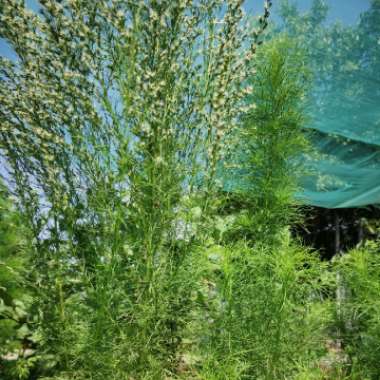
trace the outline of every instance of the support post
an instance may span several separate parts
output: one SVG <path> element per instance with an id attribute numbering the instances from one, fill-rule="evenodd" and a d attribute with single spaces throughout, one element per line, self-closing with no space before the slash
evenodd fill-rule
<path id="1" fill-rule="evenodd" d="M 337 312 L 338 318 L 341 323 L 343 322 L 342 303 L 344 299 L 344 286 L 342 283 L 341 275 L 339 271 L 337 271 L 336 276 L 336 281 L 337 285 L 336 292 L 336 296 Z M 335 243 L 335 259 L 339 259 L 341 252 L 341 243 L 340 226 L 340 222 L 338 210 L 334 210 L 334 221 Z M 342 347 L 342 330 L 340 326 L 338 333 L 336 344 L 339 349 L 343 348 Z"/>

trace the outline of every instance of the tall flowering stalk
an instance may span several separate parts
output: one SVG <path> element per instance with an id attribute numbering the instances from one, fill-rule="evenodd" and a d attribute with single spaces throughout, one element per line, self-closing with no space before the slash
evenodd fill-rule
<path id="1" fill-rule="evenodd" d="M 264 14 L 259 19 L 256 27 L 250 27 L 244 16 L 242 0 L 150 0 L 137 2 L 124 0 L 84 0 L 40 1 L 41 9 L 39 15 L 29 9 L 22 0 L 3 0 L 0 5 L 0 36 L 8 42 L 18 56 L 16 60 L 1 58 L 0 81 L 0 150 L 7 172 L 4 176 L 16 194 L 30 221 L 34 234 L 36 250 L 35 262 L 40 293 L 41 327 L 47 351 L 57 350 L 63 359 L 55 366 L 69 377 L 80 368 L 84 376 L 93 376 L 91 364 L 98 363 L 101 354 L 103 364 L 96 376 L 110 378 L 122 373 L 130 377 L 154 367 L 159 362 L 172 369 L 181 339 L 181 330 L 188 316 L 192 279 L 186 272 L 190 264 L 192 239 L 182 240 L 178 235 L 179 212 L 183 195 L 190 195 L 201 188 L 208 193 L 213 189 L 216 165 L 228 147 L 228 138 L 245 109 L 244 98 L 251 89 L 245 85 L 252 72 L 251 61 L 267 24 L 271 2 L 266 0 Z M 84 342 L 97 347 L 90 360 L 82 350 L 92 351 Z M 71 327 L 76 324 L 81 327 L 81 338 L 76 338 Z M 79 296 L 85 309 L 76 307 Z M 129 359 L 121 364 L 120 357 L 127 354 Z"/>

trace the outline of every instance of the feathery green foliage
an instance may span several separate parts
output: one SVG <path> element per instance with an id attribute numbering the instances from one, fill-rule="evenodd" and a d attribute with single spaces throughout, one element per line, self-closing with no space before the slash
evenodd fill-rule
<path id="1" fill-rule="evenodd" d="M 317 256 L 292 238 L 289 230 L 298 213 L 293 200 L 302 166 L 294 158 L 308 148 L 302 129 L 306 121 L 305 99 L 311 82 L 305 52 L 292 34 L 276 36 L 262 45 L 262 35 L 268 25 L 270 1 L 265 1 L 264 14 L 252 23 L 244 17 L 243 0 L 151 0 L 134 2 L 125 0 L 40 0 L 41 11 L 38 16 L 21 0 L 5 0 L 0 3 L 0 34 L 15 51 L 17 60 L 0 59 L 0 158 L 5 167 L 0 174 L 15 194 L 19 211 L 12 210 L 6 197 L 0 199 L 0 377 L 7 379 L 72 380 L 167 380 L 171 379 L 238 380 L 325 379 L 324 364 L 328 363 L 335 380 L 348 375 L 347 364 L 329 358 L 329 327 L 333 327 L 333 305 L 325 293 L 334 286 L 333 275 Z M 336 267 L 352 293 L 341 307 L 353 325 L 346 337 L 347 351 L 352 360 L 351 375 L 376 378 L 377 345 L 371 337 L 378 336 L 378 304 L 374 296 L 379 287 L 376 258 L 363 249 L 340 260 Z M 314 8 L 313 26 L 322 22 L 324 7 Z"/>
<path id="2" fill-rule="evenodd" d="M 220 245 L 212 245 L 205 251 L 213 265 L 208 279 L 211 286 L 208 333 L 202 341 L 205 359 L 200 371 L 202 379 L 281 379 L 294 378 L 302 367 L 313 366 L 317 369 L 317 360 L 325 353 L 324 344 L 329 317 L 329 303 L 322 303 L 323 282 L 320 275 L 325 268 L 316 256 L 291 240 L 287 227 L 295 213 L 293 195 L 297 185 L 297 172 L 294 157 L 307 146 L 302 130 L 305 118 L 303 107 L 308 85 L 308 74 L 302 50 L 286 37 L 280 37 L 266 43 L 258 53 L 256 75 L 250 80 L 255 92 L 247 99 L 255 108 L 246 116 L 237 136 L 238 141 L 233 164 L 231 181 L 233 190 L 243 189 L 235 198 L 240 199 L 241 209 L 225 218 L 226 225 L 220 238 Z"/>
<path id="3" fill-rule="evenodd" d="M 0 373 L 7 379 L 26 379 L 29 375 L 30 369 L 33 365 L 33 359 L 29 359 L 28 344 L 31 338 L 30 323 L 32 322 L 29 313 L 32 300 L 26 281 L 30 264 L 29 259 L 31 250 L 30 243 L 30 234 L 24 226 L 22 217 L 15 209 L 4 186 L 0 183 Z"/>
<path id="4" fill-rule="evenodd" d="M 211 280 L 215 285 L 213 304 L 213 310 L 210 314 L 209 335 L 204 338 L 205 362 L 201 372 L 201 379 L 282 379 L 293 378 L 301 366 L 316 365 L 317 361 L 324 353 L 324 340 L 326 336 L 326 326 L 329 321 L 328 304 L 322 304 L 321 292 L 323 285 L 320 278 L 323 267 L 315 255 L 292 243 L 288 245 L 284 237 L 284 244 L 276 247 L 258 247 L 252 248 L 243 243 L 239 243 L 223 248 L 211 247 L 206 251 L 217 261 L 216 268 Z"/>
<path id="5" fill-rule="evenodd" d="M 344 340 L 346 347 L 346 351 L 350 358 L 351 371 L 359 378 L 377 379 L 380 375 L 378 363 L 380 359 L 380 296 L 380 260 L 378 243 L 368 242 L 365 246 L 355 249 L 341 257 L 336 263 L 336 267 L 342 277 L 342 281 L 346 287 L 346 296 L 341 305 L 343 318 L 345 323 Z"/>
<path id="6" fill-rule="evenodd" d="M 38 16 L 20 0 L 6 0 L 0 4 L 0 37 L 5 38 L 19 58 L 14 62 L 1 58 L 0 87 L 0 147 L 8 172 L 5 177 L 15 188 L 32 230 L 36 253 L 31 261 L 36 278 L 36 302 L 40 351 L 45 358 L 41 374 L 53 379 L 161 379 L 176 373 L 184 332 L 194 306 L 192 295 L 197 286 L 198 269 L 193 262 L 196 243 L 204 238 L 193 234 L 197 225 L 190 227 L 184 199 L 193 197 L 197 190 L 200 209 L 207 213 L 207 199 L 214 190 L 215 164 L 225 152 L 224 143 L 244 112 L 245 80 L 253 74 L 246 62 L 253 60 L 260 36 L 267 25 L 270 3 L 265 1 L 265 11 L 257 28 L 247 27 L 241 0 L 188 1 L 177 0 L 131 2 L 124 0 L 102 1 L 72 0 L 60 1 L 40 0 L 41 12 Z"/>
<path id="7" fill-rule="evenodd" d="M 257 71 L 250 81 L 250 85 L 254 88 L 254 93 L 245 100 L 254 107 L 245 117 L 237 137 L 238 141 L 232 159 L 232 169 L 228 172 L 232 177 L 229 181 L 233 191 L 237 192 L 246 204 L 250 204 L 239 217 L 240 227 L 246 225 L 252 234 L 251 240 L 256 242 L 260 240 L 266 242 L 277 238 L 277 233 L 294 220 L 294 196 L 302 170 L 299 160 L 300 155 L 307 150 L 307 140 L 302 130 L 306 120 L 305 102 L 310 82 L 310 77 L 304 52 L 299 45 L 286 36 L 279 36 L 269 41 L 259 50 L 257 59 L 253 64 Z"/>

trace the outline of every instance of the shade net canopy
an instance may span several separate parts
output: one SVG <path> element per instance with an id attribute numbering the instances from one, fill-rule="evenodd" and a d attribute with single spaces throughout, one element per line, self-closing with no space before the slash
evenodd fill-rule
<path id="1" fill-rule="evenodd" d="M 278 7 L 278 31 L 284 31 L 300 41 L 301 45 L 305 47 L 313 75 L 312 97 L 309 110 L 310 120 L 306 126 L 314 150 L 301 159 L 306 163 L 307 174 L 301 177 L 301 189 L 296 196 L 302 203 L 327 208 L 344 208 L 380 204 L 380 0 L 367 1 L 366 10 L 358 12 L 356 22 L 348 23 L 343 20 L 332 20 L 329 14 L 329 3 L 319 0 L 313 0 L 307 10 L 298 6 L 296 2 L 282 1 Z M 346 5 L 353 1 L 334 0 L 334 10 L 336 14 L 340 5 L 343 14 L 347 13 Z M 362 0 L 355 0 L 363 6 Z"/>

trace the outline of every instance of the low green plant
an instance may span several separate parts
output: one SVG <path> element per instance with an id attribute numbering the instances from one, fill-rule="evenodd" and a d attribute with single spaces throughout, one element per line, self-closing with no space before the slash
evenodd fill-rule
<path id="1" fill-rule="evenodd" d="M 29 357 L 35 352 L 31 349 L 32 339 L 30 307 L 32 302 L 32 295 L 28 287 L 27 282 L 30 253 L 30 234 L 24 226 L 24 222 L 20 214 L 10 200 L 9 194 L 0 183 L 0 372 L 5 380 L 20 379 L 27 379 L 34 364 L 34 358 Z"/>
<path id="2" fill-rule="evenodd" d="M 369 241 L 362 247 L 353 250 L 339 258 L 335 263 L 335 268 L 339 272 L 342 279 L 342 283 L 345 288 L 345 296 L 340 304 L 340 319 L 338 322 L 340 327 L 343 331 L 343 343 L 345 348 L 345 352 L 349 355 L 351 371 L 357 378 L 378 379 L 380 375 L 378 364 L 380 360 L 380 300 L 379 296 L 380 292 L 380 262 L 379 247 L 378 243 Z"/>
<path id="3" fill-rule="evenodd" d="M 201 372 L 201 378 L 228 379 L 227 373 L 236 373 L 232 378 L 243 379 L 284 379 L 295 375 L 299 365 L 308 365 L 312 363 L 317 367 L 317 360 L 325 353 L 324 342 L 326 338 L 326 327 L 329 321 L 329 304 L 322 302 L 321 292 L 323 287 L 320 277 L 324 268 L 316 255 L 284 238 L 283 243 L 275 248 L 262 246 L 253 248 L 242 242 L 226 247 L 215 246 L 208 249 L 207 253 L 214 264 L 213 275 L 208 281 L 213 284 L 212 307 L 209 318 L 209 335 L 204 338 L 203 342 L 206 352 L 214 353 L 206 357 L 206 363 Z"/>

